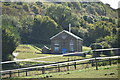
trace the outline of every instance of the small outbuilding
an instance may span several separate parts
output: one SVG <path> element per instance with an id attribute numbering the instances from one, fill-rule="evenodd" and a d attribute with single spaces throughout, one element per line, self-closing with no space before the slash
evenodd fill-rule
<path id="1" fill-rule="evenodd" d="M 82 52 L 82 49 L 83 39 L 77 36 L 72 33 L 65 30 L 64 30 L 60 32 L 54 36 L 50 38 L 51 42 L 51 53 L 63 53 L 78 52 Z"/>
<path id="2" fill-rule="evenodd" d="M 42 53 L 50 53 L 50 50 L 47 46 L 44 45 L 43 49 L 42 47 Z"/>

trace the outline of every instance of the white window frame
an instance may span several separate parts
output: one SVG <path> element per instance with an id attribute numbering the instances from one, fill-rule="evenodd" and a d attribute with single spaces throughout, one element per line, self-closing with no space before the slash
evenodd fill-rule
<path id="1" fill-rule="evenodd" d="M 57 46 L 55 46 L 54 49 L 55 53 L 57 51 L 59 51 L 59 47 Z"/>
<path id="2" fill-rule="evenodd" d="M 75 41 L 71 40 L 69 46 L 70 44 L 70 51 L 74 51 L 74 42 Z"/>

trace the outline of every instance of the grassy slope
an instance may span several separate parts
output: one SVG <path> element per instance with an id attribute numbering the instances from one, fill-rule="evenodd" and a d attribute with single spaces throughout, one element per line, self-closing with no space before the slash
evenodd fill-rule
<path id="1" fill-rule="evenodd" d="M 47 54 L 41 54 L 42 53 L 40 48 L 32 46 L 33 45 L 19 45 L 15 51 L 16 52 L 18 52 L 19 53 L 17 57 L 18 59 L 22 59 L 33 58 L 39 57 L 48 56 Z M 37 54 L 38 52 L 39 54 Z"/>
<path id="2" fill-rule="evenodd" d="M 35 46 L 31 45 L 19 45 L 15 51 L 16 52 L 18 52 L 19 53 L 17 57 L 19 59 L 35 58 L 39 57 L 50 56 L 54 54 L 42 54 L 41 50 L 42 46 L 45 46 L 43 45 L 33 45 Z M 53 57 L 41 59 L 37 59 L 39 60 L 48 61 L 58 62 L 63 61 L 67 61 L 69 57 L 69 60 L 80 59 L 84 59 L 84 57 L 78 56 L 59 56 L 57 57 Z M 91 48 L 83 46 L 83 51 L 89 51 Z M 91 55 L 87 55 L 86 58 L 91 58 L 92 56 Z M 38 53 L 40 54 L 37 54 Z"/>
<path id="3" fill-rule="evenodd" d="M 99 70 L 95 70 L 95 68 L 84 69 L 82 70 L 69 71 L 65 72 L 54 73 L 39 75 L 34 76 L 22 77 L 25 78 L 42 78 L 46 76 L 50 76 L 51 74 L 52 78 L 118 78 L 118 66 L 116 65 L 111 65 L 113 66 L 109 66 L 105 67 L 106 66 L 99 67 Z M 114 73 L 114 75 L 110 75 L 110 73 Z M 107 74 L 106 76 L 104 75 Z"/>
<path id="4" fill-rule="evenodd" d="M 23 59 L 34 58 L 48 56 L 53 56 L 53 54 L 42 54 L 41 49 L 44 45 L 37 44 L 31 45 L 24 45 L 22 44 L 18 46 L 17 49 L 13 52 L 18 52 L 19 53 L 17 57 L 15 58 L 19 59 Z M 85 57 L 77 56 L 58 56 L 56 57 L 50 57 L 41 59 L 37 59 L 35 60 L 49 61 L 56 62 L 67 61 L 69 57 L 69 60 L 80 59 L 85 59 L 83 58 Z M 19 64 L 23 67 L 27 67 L 38 64 L 48 64 L 50 63 L 38 62 L 32 62 L 28 61 L 25 61 L 17 63 Z M 91 49 L 88 47 L 83 47 L 83 51 L 87 51 Z M 92 56 L 91 55 L 87 55 L 85 58 L 91 58 Z M 48 44 L 47 46 L 49 46 Z"/>
<path id="5" fill-rule="evenodd" d="M 82 49 L 82 51 L 88 51 L 92 49 L 89 47 L 83 46 Z"/>
<path id="6" fill-rule="evenodd" d="M 32 58 L 41 57 L 53 55 L 54 54 L 42 54 L 41 50 L 42 46 L 38 45 L 37 46 L 33 45 L 35 46 L 31 45 L 19 45 L 15 51 L 16 52 L 18 52 L 19 53 L 17 57 L 19 59 L 23 59 Z M 72 57 L 68 56 L 70 57 L 53 57 L 53 58 L 58 60 L 58 61 L 62 59 L 63 60 L 68 60 L 68 58 L 73 59 L 80 59 L 84 57 L 78 56 L 70 56 Z M 92 48 L 86 47 L 84 46 L 83 49 L 83 51 L 88 51 Z M 49 59 L 43 59 L 46 61 L 50 60 L 51 61 L 55 61 L 51 58 L 47 58 Z M 87 58 L 90 58 L 92 56 L 87 55 Z M 41 47 L 38 47 L 39 46 Z M 40 54 L 37 54 L 38 53 Z"/>

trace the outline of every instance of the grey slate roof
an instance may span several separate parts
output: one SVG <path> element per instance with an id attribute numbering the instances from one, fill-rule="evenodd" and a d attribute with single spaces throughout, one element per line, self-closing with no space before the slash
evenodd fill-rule
<path id="1" fill-rule="evenodd" d="M 60 32 L 54 36 L 49 39 L 52 39 L 64 32 L 72 36 L 77 39 L 83 40 L 83 39 L 77 36 L 72 33 L 65 30 L 64 30 Z"/>

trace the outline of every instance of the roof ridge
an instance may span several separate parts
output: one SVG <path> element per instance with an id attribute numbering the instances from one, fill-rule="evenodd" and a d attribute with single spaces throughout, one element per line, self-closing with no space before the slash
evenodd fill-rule
<path id="1" fill-rule="evenodd" d="M 70 32 L 66 30 L 64 30 L 60 32 L 54 36 L 49 39 L 51 39 L 55 38 L 55 37 L 64 32 L 65 32 L 70 35 L 78 39 L 83 40 L 83 39 Z"/>

